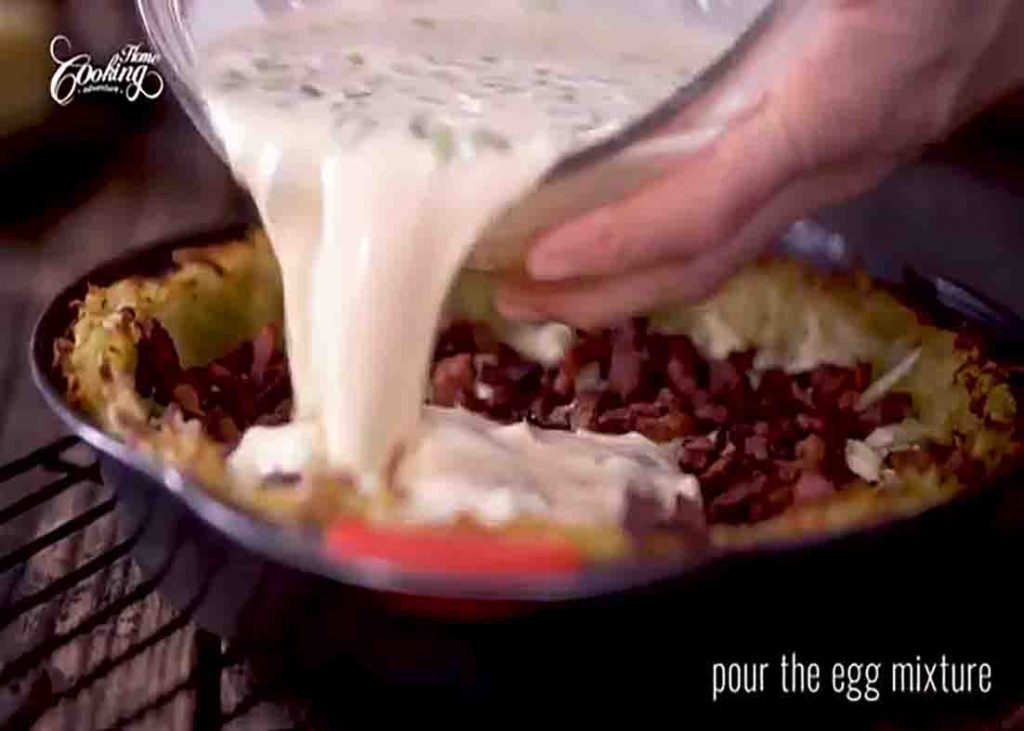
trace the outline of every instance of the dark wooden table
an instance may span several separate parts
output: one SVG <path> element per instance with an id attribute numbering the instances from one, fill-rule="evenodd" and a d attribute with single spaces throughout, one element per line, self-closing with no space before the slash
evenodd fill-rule
<path id="1" fill-rule="evenodd" d="M 162 238 L 223 226 L 242 216 L 247 204 L 222 166 L 168 101 L 157 112 L 121 137 L 93 176 L 49 210 L 0 229 L 0 465 L 54 439 L 62 430 L 35 393 L 28 376 L 26 350 L 32 322 L 46 301 L 72 278 L 114 253 Z M 1021 150 L 991 145 L 984 133 L 892 178 L 877 194 L 825 217 L 842 230 L 875 271 L 892 274 L 909 258 L 933 273 L 953 275 L 979 286 L 1024 313 L 1024 155 Z M 48 669 L 69 683 L 89 681 L 81 690 L 41 718 L 39 728 L 103 728 L 127 725 L 169 729 L 190 728 L 195 720 L 195 695 L 190 689 L 204 641 L 190 624 L 154 594 L 59 647 Z M 67 631 L 106 603 L 131 593 L 143 581 L 128 556 L 8 628 L 0 627 L 0 668 L 31 644 Z M 98 553 L 118 544 L 112 513 L 93 522 L 73 540 L 60 541 L 16 570 L 16 597 L 47 585 Z M 86 483 L 62 494 L 44 513 L 1 528 L 0 555 L 108 498 L 104 487 Z M 269 702 L 243 709 L 229 728 L 277 728 L 304 723 L 290 709 Z M 229 709 L 245 696 L 247 669 L 242 665 L 230 667 L 221 686 L 223 708 Z M 1001 710 L 989 718 L 949 728 L 1024 729 L 1024 710 Z M 6 484 L 1 506 L 39 489 L 49 478 L 34 471 Z M 74 167 L 71 161 L 64 170 L 48 168 L 45 175 L 60 176 Z M 7 574 L 0 590 L 13 590 Z M 4 220 L 17 219 L 17 211 L 7 211 Z M 154 638 L 136 652 L 139 639 Z"/>

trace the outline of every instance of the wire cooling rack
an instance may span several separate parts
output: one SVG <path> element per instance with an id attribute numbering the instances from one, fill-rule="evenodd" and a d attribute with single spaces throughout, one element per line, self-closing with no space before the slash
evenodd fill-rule
<path id="1" fill-rule="evenodd" d="M 0 468 L 0 728 L 95 729 L 140 728 L 183 729 L 308 727 L 312 722 L 297 704 L 268 701 L 272 691 L 255 681 L 242 657 L 217 637 L 194 626 L 191 614 L 203 599 L 204 581 L 197 595 L 175 610 L 156 591 L 178 555 L 146 577 L 129 557 L 143 526 L 125 527 L 118 518 L 116 494 L 102 482 L 94 454 L 75 437 L 64 437 Z"/>

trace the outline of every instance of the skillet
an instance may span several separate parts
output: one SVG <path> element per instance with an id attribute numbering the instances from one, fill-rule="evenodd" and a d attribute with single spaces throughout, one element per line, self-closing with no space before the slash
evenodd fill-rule
<path id="1" fill-rule="evenodd" d="M 155 274 L 169 267 L 174 249 L 216 243 L 242 235 L 238 228 L 164 242 L 125 254 L 78 279 L 51 301 L 36 325 L 30 348 L 33 377 L 44 399 L 69 428 L 97 450 L 104 479 L 118 491 L 122 532 L 134 542 L 133 552 L 143 571 L 204 627 L 243 645 L 272 649 L 272 656 L 318 671 L 344 658 L 346 676 L 357 686 L 382 680 L 404 686 L 436 688 L 474 698 L 526 682 L 539 692 L 571 692 L 589 693 L 624 679 L 666 682 L 706 700 L 708 661 L 722 656 L 754 657 L 789 647 L 823 646 L 836 655 L 910 652 L 939 630 L 948 641 L 943 652 L 963 646 L 1005 659 L 1007 674 L 1021 667 L 997 617 L 1010 603 L 990 601 L 994 587 L 1004 586 L 1013 574 L 999 568 L 1009 549 L 999 523 L 1000 508 L 1016 491 L 1021 474 L 1011 474 L 917 515 L 831 537 L 804 538 L 702 557 L 617 564 L 586 569 L 566 577 L 529 577 L 499 581 L 413 572 L 379 564 L 351 561 L 327 553 L 315 535 L 268 523 L 222 503 L 177 472 L 159 468 L 99 429 L 65 402 L 59 376 L 52 369 L 53 343 L 65 330 L 88 283 L 104 285 L 130 275 Z M 1024 341 L 1024 323 L 1008 309 L 959 284 L 907 272 L 906 287 L 917 303 L 949 325 L 963 320 L 985 333 L 1003 358 L 1017 356 Z M 643 658 L 653 652 L 687 659 L 669 679 Z M 951 624 L 971 627 L 969 632 L 948 633 Z M 608 662 L 590 662 L 596 649 Z M 808 620 L 808 614 L 829 620 L 822 625 Z"/>

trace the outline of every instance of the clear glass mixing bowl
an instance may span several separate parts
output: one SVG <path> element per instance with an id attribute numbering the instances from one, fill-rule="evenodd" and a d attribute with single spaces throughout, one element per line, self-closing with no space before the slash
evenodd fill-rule
<path id="1" fill-rule="evenodd" d="M 332 5 L 344 6 L 347 0 L 135 0 L 153 47 L 161 56 L 171 85 L 183 106 L 201 133 L 218 152 L 223 152 L 197 89 L 196 74 L 197 54 L 206 44 L 239 27 L 273 22 L 284 15 L 328 8 Z M 549 8 L 554 4 L 566 12 L 592 12 L 603 8 L 647 18 L 653 23 L 666 18 L 678 19 L 715 32 L 723 37 L 726 49 L 747 30 L 770 4 L 770 0 L 518 0 L 525 7 Z M 417 4 L 421 0 L 378 0 L 378 6 Z M 474 7 L 489 3 L 506 3 L 510 0 L 474 0 Z M 717 58 L 713 56 L 706 59 L 703 68 L 710 67 Z M 368 0 L 357 0 L 362 7 Z"/>

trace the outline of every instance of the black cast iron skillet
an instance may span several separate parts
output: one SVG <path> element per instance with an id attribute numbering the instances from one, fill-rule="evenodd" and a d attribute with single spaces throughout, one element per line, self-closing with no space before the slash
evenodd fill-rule
<path id="1" fill-rule="evenodd" d="M 592 692 L 624 682 L 667 683 L 676 693 L 708 701 L 708 663 L 818 646 L 835 655 L 911 652 L 938 631 L 949 640 L 941 651 L 951 652 L 964 641 L 976 656 L 981 647 L 1001 657 L 1011 649 L 995 616 L 1009 605 L 986 599 L 1010 578 L 999 566 L 1020 548 L 1000 526 L 999 510 L 1021 477 L 1014 474 L 919 514 L 835 537 L 803 539 L 704 557 L 588 568 L 570 577 L 491 580 L 420 573 L 328 555 L 315 534 L 275 526 L 220 502 L 181 474 L 152 464 L 69 407 L 52 366 L 54 339 L 63 334 L 88 283 L 104 285 L 130 275 L 152 275 L 168 269 L 174 249 L 220 242 L 244 233 L 228 230 L 155 245 L 116 259 L 83 276 L 54 299 L 37 322 L 30 353 L 34 379 L 45 400 L 69 428 L 98 450 L 104 479 L 119 492 L 123 532 L 133 541 L 136 560 L 172 599 L 192 612 L 201 625 L 245 644 L 259 646 L 317 672 L 344 657 L 343 676 L 360 688 L 382 681 L 480 698 L 528 683 L 535 693 Z M 1024 324 L 1012 312 L 953 282 L 908 275 L 907 290 L 946 325 L 964 320 L 988 335 L 1003 356 L 1019 356 Z M 648 654 L 682 659 L 666 677 Z M 764 691 L 750 703 L 785 702 Z M 1020 667 L 1015 651 L 1004 663 L 1016 673 Z M 947 632 L 953 624 L 972 628 L 966 635 Z"/>

